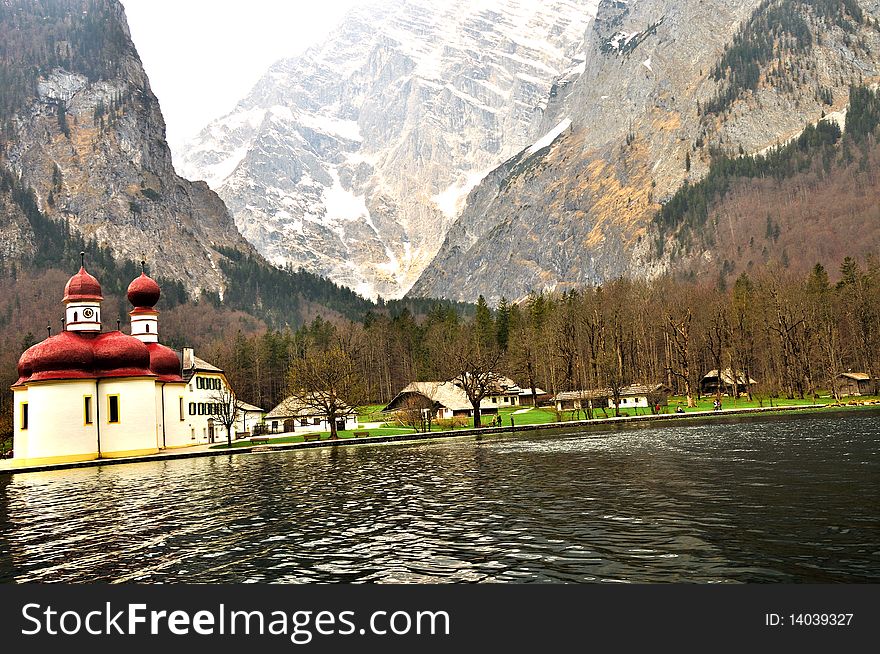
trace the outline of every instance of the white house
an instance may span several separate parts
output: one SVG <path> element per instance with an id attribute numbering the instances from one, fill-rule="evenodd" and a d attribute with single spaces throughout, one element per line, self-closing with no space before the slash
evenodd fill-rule
<path id="1" fill-rule="evenodd" d="M 599 409 L 608 407 L 615 408 L 614 389 L 598 389 L 567 391 L 559 393 L 552 399 L 558 411 L 584 409 L 590 408 Z M 657 404 L 668 406 L 668 398 L 671 392 L 669 388 L 661 384 L 650 386 L 635 384 L 619 389 L 619 409 L 651 408 Z"/>
<path id="2" fill-rule="evenodd" d="M 319 431 L 324 432 L 331 432 L 329 417 L 326 413 L 291 396 L 285 399 L 265 416 L 265 422 L 272 433 L 311 432 Z M 358 429 L 357 412 L 352 408 L 348 407 L 344 416 L 337 417 L 337 431 Z"/>
<path id="3" fill-rule="evenodd" d="M 383 412 L 392 412 L 407 408 L 410 402 L 422 405 L 425 410 L 430 408 L 435 419 L 450 419 L 458 416 L 473 417 L 473 407 L 464 389 L 452 382 L 427 381 L 429 382 L 412 382 L 399 392 L 383 410 Z M 498 414 L 498 406 L 497 402 L 493 404 L 489 398 L 484 398 L 480 403 L 481 414 Z"/>
<path id="4" fill-rule="evenodd" d="M 14 399 L 14 461 L 22 465 L 56 463 L 147 454 L 191 444 L 191 435 L 186 427 L 185 401 L 186 383 L 181 375 L 181 363 L 177 352 L 158 343 L 158 311 L 154 308 L 161 294 L 156 282 L 143 273 L 129 285 L 127 296 L 134 308 L 130 311 L 131 336 L 116 330 L 103 333 L 101 319 L 102 290 L 98 281 L 83 266 L 65 285 L 63 300 L 65 315 L 62 331 L 31 347 L 21 355 L 18 365 L 18 379 L 12 387 Z"/>
<path id="5" fill-rule="evenodd" d="M 182 377 L 187 382 L 186 405 L 186 426 L 189 431 L 191 441 L 213 443 L 226 439 L 226 428 L 220 419 L 223 410 L 222 405 L 231 401 L 234 395 L 223 370 L 195 356 L 193 348 L 182 348 Z M 233 431 L 237 428 L 233 425 Z"/>
<path id="6" fill-rule="evenodd" d="M 238 408 L 238 412 L 235 429 L 239 432 L 253 434 L 255 426 L 263 422 L 267 412 L 261 408 L 243 401 L 237 401 Z"/>

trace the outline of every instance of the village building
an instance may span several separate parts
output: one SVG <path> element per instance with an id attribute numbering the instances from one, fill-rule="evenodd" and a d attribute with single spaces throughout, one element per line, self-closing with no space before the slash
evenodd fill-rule
<path id="1" fill-rule="evenodd" d="M 430 381 L 426 382 L 412 382 L 399 392 L 395 397 L 382 411 L 389 413 L 405 409 L 420 408 L 431 412 L 432 419 L 438 420 L 451 419 L 455 417 L 473 417 L 473 407 L 464 390 L 458 385 L 450 381 Z M 493 404 L 487 396 L 480 403 L 480 414 L 497 415 L 499 406 L 497 402 Z"/>
<path id="2" fill-rule="evenodd" d="M 515 381 L 509 378 L 501 375 L 495 375 L 493 381 L 493 385 L 486 399 L 493 405 L 500 407 L 520 406 L 520 398 L 522 390 Z"/>
<path id="3" fill-rule="evenodd" d="M 660 384 L 650 386 L 637 384 L 619 388 L 619 404 L 616 403 L 614 389 L 607 388 L 603 389 L 579 390 L 562 392 L 552 398 L 557 411 L 612 408 L 618 407 L 620 410 L 641 408 L 648 409 L 657 405 L 667 406 L 671 390 L 667 386 Z"/>
<path id="4" fill-rule="evenodd" d="M 282 401 L 265 416 L 264 420 L 271 433 L 320 432 L 331 432 L 330 418 L 325 411 L 320 410 L 312 403 L 304 402 L 299 398 L 292 396 Z M 353 407 L 345 407 L 343 414 L 336 417 L 336 430 L 357 430 L 358 422 L 358 415 Z"/>
<path id="5" fill-rule="evenodd" d="M 534 397 L 530 388 L 521 388 L 519 395 L 519 405 L 540 406 L 549 403 L 552 398 L 551 394 L 536 386 L 535 390 Z"/>
<path id="6" fill-rule="evenodd" d="M 14 459 L 23 465 L 78 461 L 149 454 L 206 441 L 202 434 L 194 432 L 189 422 L 187 380 L 182 376 L 181 359 L 177 352 L 159 343 L 159 313 L 155 308 L 161 294 L 158 284 L 144 273 L 129 284 L 127 296 L 130 303 L 131 335 L 116 331 L 102 332 L 101 305 L 103 298 L 101 285 L 83 266 L 65 285 L 63 298 L 64 318 L 62 331 L 29 348 L 19 358 L 17 380 L 12 387 L 14 398 Z"/>
<path id="7" fill-rule="evenodd" d="M 252 404 L 239 400 L 237 403 L 237 416 L 235 429 L 244 437 L 255 433 L 257 426 L 263 424 L 267 412 L 263 409 Z"/>
<path id="8" fill-rule="evenodd" d="M 835 379 L 836 386 L 840 395 L 849 396 L 872 395 L 877 393 L 878 383 L 867 374 L 860 372 L 846 372 L 838 375 Z"/>
<path id="9" fill-rule="evenodd" d="M 234 394 L 223 370 L 196 356 L 192 348 L 182 348 L 182 376 L 187 385 L 187 391 L 185 401 L 186 427 L 189 432 L 191 442 L 202 442 L 213 443 L 226 439 L 226 428 L 220 417 L 229 410 L 224 408 L 233 400 Z"/>
<path id="10" fill-rule="evenodd" d="M 749 376 L 747 381 L 746 374 L 739 370 L 735 375 L 731 368 L 726 368 L 722 370 L 720 376 L 717 369 L 710 370 L 700 381 L 700 390 L 703 395 L 711 395 L 715 394 L 720 390 L 721 393 L 732 397 L 736 394 L 743 395 L 748 393 L 751 387 L 757 383 L 757 382 Z"/>

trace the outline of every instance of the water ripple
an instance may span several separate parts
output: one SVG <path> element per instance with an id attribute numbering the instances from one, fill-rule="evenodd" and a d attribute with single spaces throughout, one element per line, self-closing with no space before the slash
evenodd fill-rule
<path id="1" fill-rule="evenodd" d="M 399 582 L 822 582 L 880 581 L 878 443 L 880 420 L 865 414 L 842 418 L 808 417 L 778 421 L 624 429 L 608 434 L 533 435 L 389 447 L 371 446 L 158 462 L 0 477 L 0 582 Z"/>

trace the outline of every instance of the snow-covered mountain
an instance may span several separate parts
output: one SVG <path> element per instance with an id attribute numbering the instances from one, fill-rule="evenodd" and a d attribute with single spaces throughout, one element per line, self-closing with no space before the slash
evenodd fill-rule
<path id="1" fill-rule="evenodd" d="M 559 80 L 574 79 L 584 71 L 583 38 L 599 0 L 388 0 L 353 10 L 328 40 L 297 58 L 277 62 L 230 114 L 212 123 L 175 155 L 178 172 L 191 179 L 204 179 L 223 197 L 243 235 L 271 260 L 324 275 L 367 296 L 401 297 L 439 250 L 468 193 L 491 170 L 541 137 L 544 108 L 561 90 Z"/>

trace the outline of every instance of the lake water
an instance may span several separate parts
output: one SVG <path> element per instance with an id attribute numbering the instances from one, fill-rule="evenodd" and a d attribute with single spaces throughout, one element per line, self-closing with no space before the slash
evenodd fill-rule
<path id="1" fill-rule="evenodd" d="M 153 462 L 0 477 L 0 582 L 601 582 L 880 582 L 880 414 L 856 413 L 843 416 L 804 416 L 656 427 L 629 427 L 608 433 L 536 434 L 460 439 L 405 445 L 371 445 L 293 452 Z"/>

